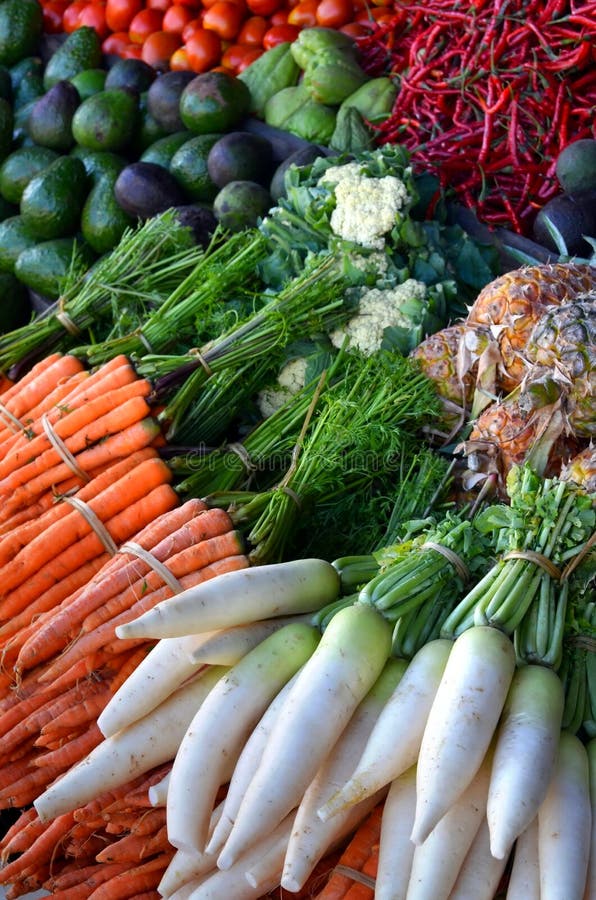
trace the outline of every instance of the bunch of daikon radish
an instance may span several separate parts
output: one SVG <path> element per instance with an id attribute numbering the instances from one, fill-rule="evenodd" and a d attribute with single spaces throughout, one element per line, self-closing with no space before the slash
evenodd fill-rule
<path id="1" fill-rule="evenodd" d="M 512 639 L 492 626 L 471 626 L 453 641 L 439 638 L 424 645 L 410 661 L 391 657 L 392 626 L 375 608 L 356 601 L 340 607 L 321 635 L 312 614 L 339 598 L 339 578 L 333 566 L 323 560 L 308 559 L 230 572 L 166 600 L 118 630 L 121 638 L 157 638 L 158 643 L 110 701 L 97 722 L 106 739 L 34 801 L 40 818 L 47 821 L 168 760 L 173 761 L 167 776 L 149 790 L 152 804 L 166 806 L 168 837 L 176 852 L 160 883 L 159 893 L 170 899 L 259 898 L 279 885 L 288 892 L 299 892 L 320 859 L 343 842 L 379 801 L 385 801 L 375 898 L 492 900 L 513 851 L 508 900 L 585 900 L 596 896 L 596 834 L 592 815 L 596 785 L 596 740 L 586 746 L 574 735 L 561 731 L 564 697 L 560 679 L 549 667 L 517 666 Z"/>

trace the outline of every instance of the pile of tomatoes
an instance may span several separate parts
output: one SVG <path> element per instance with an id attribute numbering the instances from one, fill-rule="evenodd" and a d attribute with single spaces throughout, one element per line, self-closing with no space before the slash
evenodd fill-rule
<path id="1" fill-rule="evenodd" d="M 282 42 L 293 41 L 302 28 L 317 26 L 331 27 L 357 37 L 368 33 L 375 23 L 389 16 L 391 0 L 41 0 L 46 33 L 69 33 L 82 26 L 93 27 L 100 35 L 104 54 L 140 59 L 159 70 L 189 70 L 199 73 L 222 67 L 236 75 L 266 50 Z"/>

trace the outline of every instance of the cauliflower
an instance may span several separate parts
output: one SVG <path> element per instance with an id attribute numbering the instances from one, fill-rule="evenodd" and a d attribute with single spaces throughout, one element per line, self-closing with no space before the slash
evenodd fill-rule
<path id="1" fill-rule="evenodd" d="M 336 205 L 330 216 L 330 225 L 333 232 L 344 239 L 357 243 L 369 249 L 382 249 L 385 245 L 385 236 L 397 222 L 398 215 L 411 199 L 404 183 L 397 176 L 389 175 L 378 178 L 371 177 L 361 174 L 359 163 L 354 162 L 339 166 L 332 166 L 327 169 L 319 181 L 321 185 L 333 184 Z"/>
<path id="2" fill-rule="evenodd" d="M 368 357 L 380 349 L 386 328 L 394 326 L 410 329 L 413 323 L 409 315 L 405 314 L 402 308 L 406 302 L 414 300 L 420 302 L 425 300 L 427 293 L 427 286 L 422 282 L 411 278 L 399 285 L 388 289 L 371 288 L 365 291 L 360 295 L 357 314 L 348 321 L 344 328 L 335 330 L 329 335 L 334 346 L 342 347 L 346 335 L 349 339 L 348 347 L 354 347 Z"/>
<path id="3" fill-rule="evenodd" d="M 277 380 L 278 387 L 264 389 L 258 394 L 257 403 L 263 417 L 267 418 L 279 409 L 294 395 L 304 387 L 307 367 L 307 360 L 301 356 L 287 363 L 280 371 Z"/>

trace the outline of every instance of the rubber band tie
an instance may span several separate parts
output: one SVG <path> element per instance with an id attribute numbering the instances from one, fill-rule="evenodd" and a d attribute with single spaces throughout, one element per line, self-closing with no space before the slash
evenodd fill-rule
<path id="1" fill-rule="evenodd" d="M 78 477 L 86 482 L 90 482 L 90 477 L 78 464 L 75 458 L 68 449 L 62 440 L 55 432 L 47 417 L 47 413 L 44 413 L 41 418 L 42 427 L 50 443 L 70 470 Z"/>
<path id="2" fill-rule="evenodd" d="M 105 526 L 88 504 L 74 496 L 72 497 L 66 496 L 62 498 L 64 502 L 68 503 L 76 509 L 84 518 L 98 537 L 108 553 L 113 556 L 118 552 L 118 548 L 112 537 Z"/>
<path id="3" fill-rule="evenodd" d="M 538 552 L 530 550 L 518 551 L 513 550 L 504 555 L 503 559 L 523 559 L 533 563 L 543 569 L 549 576 L 558 581 L 562 579 L 562 572 L 549 558 Z"/>
<path id="4" fill-rule="evenodd" d="M 16 417 L 2 404 L 0 402 L 0 415 L 5 419 L 6 423 L 10 428 L 16 432 L 26 430 L 26 426 Z"/>
<path id="5" fill-rule="evenodd" d="M 167 586 L 171 589 L 173 593 L 178 594 L 182 592 L 183 588 L 180 583 L 166 566 L 152 554 L 140 545 L 132 541 L 128 541 L 120 547 L 118 552 L 131 554 L 141 559 L 154 571 L 159 575 Z"/>
<path id="6" fill-rule="evenodd" d="M 468 582 L 470 579 L 470 573 L 468 568 L 460 556 L 450 549 L 438 543 L 431 541 L 429 541 L 422 544 L 422 549 L 432 549 L 444 556 L 453 566 L 464 582 Z"/>

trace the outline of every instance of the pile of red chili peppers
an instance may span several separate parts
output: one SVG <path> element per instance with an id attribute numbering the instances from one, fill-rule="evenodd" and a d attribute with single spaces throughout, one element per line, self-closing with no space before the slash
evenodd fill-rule
<path id="1" fill-rule="evenodd" d="M 400 89 L 390 117 L 378 127 L 377 143 L 398 142 L 409 148 L 415 169 L 437 173 L 443 187 L 451 189 L 458 201 L 475 210 L 479 219 L 490 226 L 507 228 L 528 236 L 537 211 L 560 190 L 555 174 L 556 157 L 571 141 L 596 135 L 596 0 L 580 3 L 567 0 L 433 0 L 421 1 L 394 0 L 395 17 L 359 41 L 362 65 L 371 75 L 390 74 Z"/>

